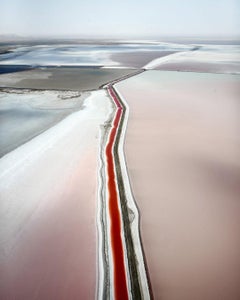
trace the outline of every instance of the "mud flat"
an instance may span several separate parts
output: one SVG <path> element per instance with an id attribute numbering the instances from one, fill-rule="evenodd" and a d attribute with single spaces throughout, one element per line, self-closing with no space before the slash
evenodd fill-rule
<path id="1" fill-rule="evenodd" d="M 46 68 L 39 68 L 32 70 L 25 71 L 14 73 L 4 74 L 0 75 L 0 87 L 24 88 L 41 89 L 73 90 L 82 91 L 98 89 L 102 85 L 107 83 L 107 82 L 135 72 L 136 70 L 129 68 L 122 69 L 118 68 L 110 68 L 88 67 L 48 67 Z"/>
<path id="2" fill-rule="evenodd" d="M 183 300 L 198 299 L 216 300 L 221 299 L 239 299 L 240 293 L 239 281 L 240 277 L 239 270 L 240 261 L 239 256 L 240 240 L 239 236 L 240 216 L 240 174 L 239 151 L 240 142 L 239 133 L 239 89 L 240 75 L 148 71 L 115 85 L 116 89 L 127 102 L 130 108 L 130 113 L 125 146 L 127 164 L 132 188 L 141 216 L 141 232 L 154 298 L 159 299 Z"/>
<path id="3" fill-rule="evenodd" d="M 141 68 L 149 62 L 154 59 L 166 56 L 177 52 L 175 51 L 143 51 L 141 52 L 119 53 L 112 54 L 111 59 L 112 57 L 112 60 L 116 61 L 127 67 L 130 67 Z"/>
<path id="4" fill-rule="evenodd" d="M 97 185 L 97 161 L 100 139 L 99 135 L 100 127 L 109 117 L 112 112 L 112 104 L 104 91 L 95 91 L 84 102 L 84 109 L 73 113 L 57 124 L 0 159 L 0 191 L 1 197 L 0 226 L 0 299 L 94 299 L 97 285 L 96 205 Z"/>

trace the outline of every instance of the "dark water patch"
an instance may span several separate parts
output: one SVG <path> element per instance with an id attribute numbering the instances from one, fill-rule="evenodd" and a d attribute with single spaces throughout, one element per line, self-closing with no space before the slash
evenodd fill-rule
<path id="1" fill-rule="evenodd" d="M 4 74 L 18 72 L 30 70 L 34 68 L 33 66 L 25 65 L 0 65 L 0 74 Z"/>

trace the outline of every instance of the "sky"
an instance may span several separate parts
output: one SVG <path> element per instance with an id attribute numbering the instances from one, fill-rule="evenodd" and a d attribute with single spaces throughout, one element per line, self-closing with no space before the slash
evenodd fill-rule
<path id="1" fill-rule="evenodd" d="M 0 34 L 14 34 L 22 36 L 72 36 L 85 37 L 89 36 L 98 37 L 118 37 L 131 36 L 142 37 L 173 36 L 240 36 L 240 0 L 117 0 L 10 0 L 0 0 L 0 9 L 1 13 L 0 22 Z"/>

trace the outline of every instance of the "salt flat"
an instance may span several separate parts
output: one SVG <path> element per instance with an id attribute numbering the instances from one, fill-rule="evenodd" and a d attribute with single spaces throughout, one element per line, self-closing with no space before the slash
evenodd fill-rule
<path id="1" fill-rule="evenodd" d="M 0 222 L 0 299 L 31 299 L 35 298 L 42 299 L 89 299 L 95 297 L 96 285 L 96 205 L 97 183 L 97 161 L 100 139 L 99 135 L 100 127 L 109 117 L 112 111 L 112 105 L 104 91 L 93 92 L 84 102 L 84 109 L 70 115 L 56 125 L 4 156 L 0 161 L 0 187 L 1 199 Z"/>
<path id="2" fill-rule="evenodd" d="M 193 40 L 190 44 L 134 41 L 102 42 L 71 45 L 52 42 L 46 45 L 35 41 L 32 45 L 28 42 L 3 49 L 0 56 L 0 110 L 1 118 L 0 141 L 1 145 L 0 174 L 0 270 L 0 299 L 92 299 L 97 296 L 105 298 L 115 296 L 119 298 L 115 279 L 120 273 L 116 266 L 120 247 L 113 248 L 112 240 L 117 236 L 121 242 L 124 261 L 121 274 L 126 275 L 125 296 L 138 294 L 137 299 L 150 297 L 147 269 L 154 297 L 163 300 L 200 300 L 239 299 L 239 251 L 240 241 L 238 233 L 240 214 L 238 197 L 240 192 L 239 131 L 239 50 L 238 45 L 201 44 Z M 109 222 L 109 179 L 116 185 L 117 200 L 121 226 L 111 235 L 112 218 Z M 117 134 L 109 154 L 113 162 L 112 171 L 107 173 L 109 160 L 105 154 L 109 137 L 113 132 Z M 123 116 L 118 127 L 114 118 L 115 114 Z M 145 270 L 143 250 L 146 258 Z M 123 147 L 125 139 L 125 156 Z"/>

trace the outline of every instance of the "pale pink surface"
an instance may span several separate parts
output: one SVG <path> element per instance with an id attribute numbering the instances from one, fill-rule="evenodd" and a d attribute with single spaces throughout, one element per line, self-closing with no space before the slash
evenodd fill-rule
<path id="1" fill-rule="evenodd" d="M 97 257 L 96 224 L 98 149 L 100 140 L 99 135 L 100 125 L 106 121 L 111 111 L 111 102 L 102 91 L 93 93 L 85 102 L 84 110 L 71 115 L 55 126 L 34 139 L 1 159 L 0 163 L 1 177 L 0 190 L 1 194 L 0 265 L 0 299 L 6 299 L 94 299 L 97 282 Z"/>
<path id="2" fill-rule="evenodd" d="M 35 213 L 33 224 L 29 224 L 27 228 L 17 243 L 16 248 L 5 261 L 1 270 L 1 284 L 3 285 L 1 289 L 1 295 L 2 299 L 94 299 L 96 281 L 95 277 L 96 271 L 96 250 L 95 210 L 96 188 L 95 180 L 96 176 L 96 150 L 82 156 L 83 162 L 79 161 L 69 178 L 65 178 L 59 187 L 52 187 L 58 189 L 58 193 L 47 190 L 44 201 L 49 202 L 49 206 L 44 207 Z"/>
<path id="3" fill-rule="evenodd" d="M 240 171 L 239 148 L 240 144 L 239 129 L 239 76 L 152 71 L 149 71 L 117 84 L 117 88 L 130 106 L 130 117 L 127 130 L 125 147 L 127 163 L 133 192 L 141 214 L 141 233 L 153 291 L 154 298 L 166 300 L 227 299 L 236 300 L 240 298 L 240 259 L 239 255 L 240 243 L 239 229 L 240 225 Z"/>

